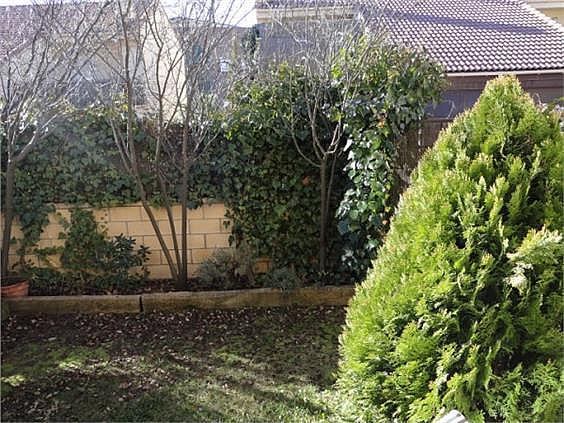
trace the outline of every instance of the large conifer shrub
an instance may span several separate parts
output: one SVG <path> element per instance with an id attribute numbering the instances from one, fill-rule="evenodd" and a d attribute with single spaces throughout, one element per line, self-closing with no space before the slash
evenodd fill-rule
<path id="1" fill-rule="evenodd" d="M 562 421 L 562 373 L 562 269 L 563 247 L 561 234 L 563 219 L 562 162 L 563 140 L 556 115 L 538 109 L 514 77 L 501 77 L 489 83 L 474 108 L 458 118 L 441 134 L 437 143 L 425 156 L 413 175 L 413 182 L 402 198 L 385 243 L 366 280 L 359 288 L 349 307 L 345 331 L 341 339 L 340 387 L 352 401 L 357 419 L 375 421 L 430 421 L 454 407 L 472 421 Z"/>

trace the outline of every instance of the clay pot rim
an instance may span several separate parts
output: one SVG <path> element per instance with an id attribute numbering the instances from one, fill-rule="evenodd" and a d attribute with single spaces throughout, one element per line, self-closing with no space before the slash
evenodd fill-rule
<path id="1" fill-rule="evenodd" d="M 29 284 L 29 282 L 26 277 L 20 276 L 8 276 L 4 278 L 2 278 L 0 286 L 2 288 L 14 287 L 15 286 L 25 284 Z"/>

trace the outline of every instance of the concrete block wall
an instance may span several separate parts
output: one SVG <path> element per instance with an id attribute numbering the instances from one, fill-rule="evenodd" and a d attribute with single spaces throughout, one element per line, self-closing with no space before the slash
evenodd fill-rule
<path id="1" fill-rule="evenodd" d="M 150 252 L 148 264 L 151 279 L 169 278 L 170 274 L 165 256 L 155 234 L 148 216 L 141 203 L 124 206 L 99 209 L 91 209 L 100 227 L 107 229 L 107 235 L 111 237 L 121 234 L 132 237 L 137 241 L 136 246 L 143 245 L 148 246 Z M 206 203 L 202 207 L 188 211 L 189 274 L 193 277 L 198 266 L 217 249 L 229 248 L 229 238 L 231 231 L 229 220 L 225 217 L 226 211 L 224 204 L 220 203 Z M 59 238 L 59 233 L 64 231 L 61 221 L 61 216 L 70 222 L 70 207 L 66 205 L 56 205 L 56 212 L 49 215 L 49 223 L 44 229 L 37 247 L 41 248 L 61 246 L 65 241 Z M 170 227 L 165 208 L 152 208 L 158 222 L 167 246 L 171 249 L 173 244 Z M 177 234 L 181 232 L 181 208 L 178 204 L 172 207 Z M 14 264 L 18 262 L 17 245 L 11 247 L 10 263 Z M 40 262 L 38 257 L 34 255 L 29 255 L 24 258 L 35 265 L 48 264 Z M 21 231 L 16 222 L 12 231 L 12 236 L 18 239 L 22 237 Z M 57 256 L 50 256 L 46 258 L 50 265 L 56 267 L 60 265 Z M 263 267 L 264 263 L 260 262 L 256 264 Z"/>

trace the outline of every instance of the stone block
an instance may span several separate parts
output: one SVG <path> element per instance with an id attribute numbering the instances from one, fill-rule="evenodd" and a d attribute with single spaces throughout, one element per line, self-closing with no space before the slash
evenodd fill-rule
<path id="1" fill-rule="evenodd" d="M 221 233 L 220 228 L 220 219 L 206 220 L 199 219 L 195 219 L 190 221 L 190 234 L 202 234 L 217 233 Z"/>
<path id="2" fill-rule="evenodd" d="M 148 256 L 148 260 L 146 263 L 147 266 L 154 265 L 159 265 L 163 264 L 161 255 L 162 255 L 161 251 L 159 250 L 150 250 L 150 254 Z"/>
<path id="3" fill-rule="evenodd" d="M 37 242 L 36 246 L 41 249 L 43 248 L 47 248 L 52 247 L 52 241 L 49 239 L 41 239 Z"/>
<path id="4" fill-rule="evenodd" d="M 151 207 L 151 210 L 155 219 L 158 220 L 168 220 L 167 208 L 163 206 L 164 207 Z M 139 208 L 140 208 L 141 220 L 145 221 L 150 222 L 149 216 L 144 207 L 140 203 Z M 172 205 L 171 210 L 174 219 L 178 219 L 180 215 L 179 210 L 180 212 L 180 205 Z"/>
<path id="5" fill-rule="evenodd" d="M 170 224 L 168 220 L 164 220 L 158 222 L 160 230 L 163 235 L 170 235 L 172 234 L 172 230 Z M 176 233 L 180 235 L 181 233 L 182 221 L 180 220 L 175 220 L 174 223 L 174 228 Z M 187 229 L 187 233 L 189 233 L 189 225 L 188 223 Z"/>
<path id="6" fill-rule="evenodd" d="M 151 207 L 151 210 L 156 220 L 164 220 L 168 219 L 167 211 L 166 207 Z M 145 209 L 141 205 L 141 216 L 143 221 L 150 222 L 150 220 L 148 215 Z"/>
<path id="7" fill-rule="evenodd" d="M 197 264 L 199 264 L 212 255 L 215 250 L 213 249 L 193 249 L 192 252 L 192 263 Z"/>
<path id="8" fill-rule="evenodd" d="M 42 234 L 42 238 L 49 239 L 59 239 L 60 232 L 61 233 L 65 233 L 65 230 L 62 225 L 56 224 L 48 224 L 44 229 Z"/>
<path id="9" fill-rule="evenodd" d="M 110 221 L 114 222 L 119 221 L 124 221 L 128 222 L 141 220 L 141 206 L 127 206 L 125 207 L 114 207 L 109 209 L 109 215 Z"/>
<path id="10" fill-rule="evenodd" d="M 52 255 L 48 255 L 43 258 L 38 258 L 40 265 L 47 265 L 48 267 L 59 268 L 61 267 L 60 255 L 56 254 Z"/>
<path id="11" fill-rule="evenodd" d="M 8 260 L 10 271 L 14 265 L 18 265 L 19 263 L 19 255 L 13 253 L 14 246 L 13 245 L 9 255 Z"/>
<path id="12" fill-rule="evenodd" d="M 115 208 L 108 209 L 110 208 L 92 209 L 92 210 L 95 220 L 99 223 L 105 224 L 110 221 L 111 214 L 111 211 L 123 208 L 124 207 L 115 207 Z"/>
<path id="13" fill-rule="evenodd" d="M 127 224 L 126 222 L 108 222 L 106 225 L 107 230 L 109 236 L 116 236 L 121 234 L 125 235 L 129 235 L 128 231 Z"/>
<path id="14" fill-rule="evenodd" d="M 162 250 L 161 245 L 156 235 L 150 235 L 148 236 L 143 236 L 141 241 L 141 237 L 139 237 L 138 242 L 147 247 L 151 250 Z M 172 238 L 169 234 L 168 236 L 163 236 L 165 243 L 169 249 L 172 248 L 173 243 L 172 242 Z"/>
<path id="15" fill-rule="evenodd" d="M 197 249 L 206 248 L 205 237 L 205 235 L 188 235 L 188 248 L 191 249 Z"/>
<path id="16" fill-rule="evenodd" d="M 255 273 L 262 274 L 266 273 L 269 271 L 270 267 L 270 260 L 266 259 L 259 259 L 255 261 L 254 269 Z"/>
<path id="17" fill-rule="evenodd" d="M 223 248 L 229 248 L 229 234 L 206 234 L 205 236 L 206 244 L 206 248 L 210 249 Z"/>
<path id="18" fill-rule="evenodd" d="M 65 240 L 63 239 L 51 239 L 52 248 L 53 247 L 63 247 L 65 243 Z"/>
<path id="19" fill-rule="evenodd" d="M 149 274 L 149 279 L 167 279 L 171 278 L 170 270 L 168 266 L 169 265 L 163 264 L 161 265 L 154 265 L 148 266 Z"/>
<path id="20" fill-rule="evenodd" d="M 221 219 L 225 218 L 226 209 L 224 203 L 215 203 L 213 204 L 205 204 L 202 206 L 204 218 L 207 219 Z"/>
<path id="21" fill-rule="evenodd" d="M 25 262 L 30 265 L 34 266 L 38 266 L 40 264 L 36 255 L 25 255 L 24 258 Z"/>
<path id="22" fill-rule="evenodd" d="M 149 221 L 130 221 L 126 223 L 127 227 L 127 234 L 131 236 L 136 236 L 151 235 L 154 233 L 154 229 Z M 119 223 L 125 223 L 124 221 Z"/>

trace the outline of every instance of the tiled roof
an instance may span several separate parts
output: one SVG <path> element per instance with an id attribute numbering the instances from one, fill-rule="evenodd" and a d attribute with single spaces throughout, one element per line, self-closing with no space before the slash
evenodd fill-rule
<path id="1" fill-rule="evenodd" d="M 270 9 L 291 8 L 314 7 L 330 7 L 347 6 L 352 4 L 353 2 L 349 0 L 257 0 L 255 3 L 255 7 L 258 9 Z"/>
<path id="2" fill-rule="evenodd" d="M 364 15 L 373 26 L 380 25 L 385 28 L 391 41 L 413 47 L 426 49 L 429 55 L 441 63 L 449 73 L 540 70 L 564 69 L 564 27 L 534 9 L 521 0 L 366 0 L 361 2 Z M 282 8 L 343 5 L 343 0 L 259 0 L 256 8 Z M 359 1 L 348 1 L 347 5 L 359 4 Z"/>
<path id="3" fill-rule="evenodd" d="M 448 72 L 512 71 L 531 70 L 564 69 L 564 27 L 519 0 L 422 0 L 416 1 L 388 0 L 382 12 L 383 20 L 392 40 L 411 46 L 425 48 L 431 56 L 443 64 Z"/>

